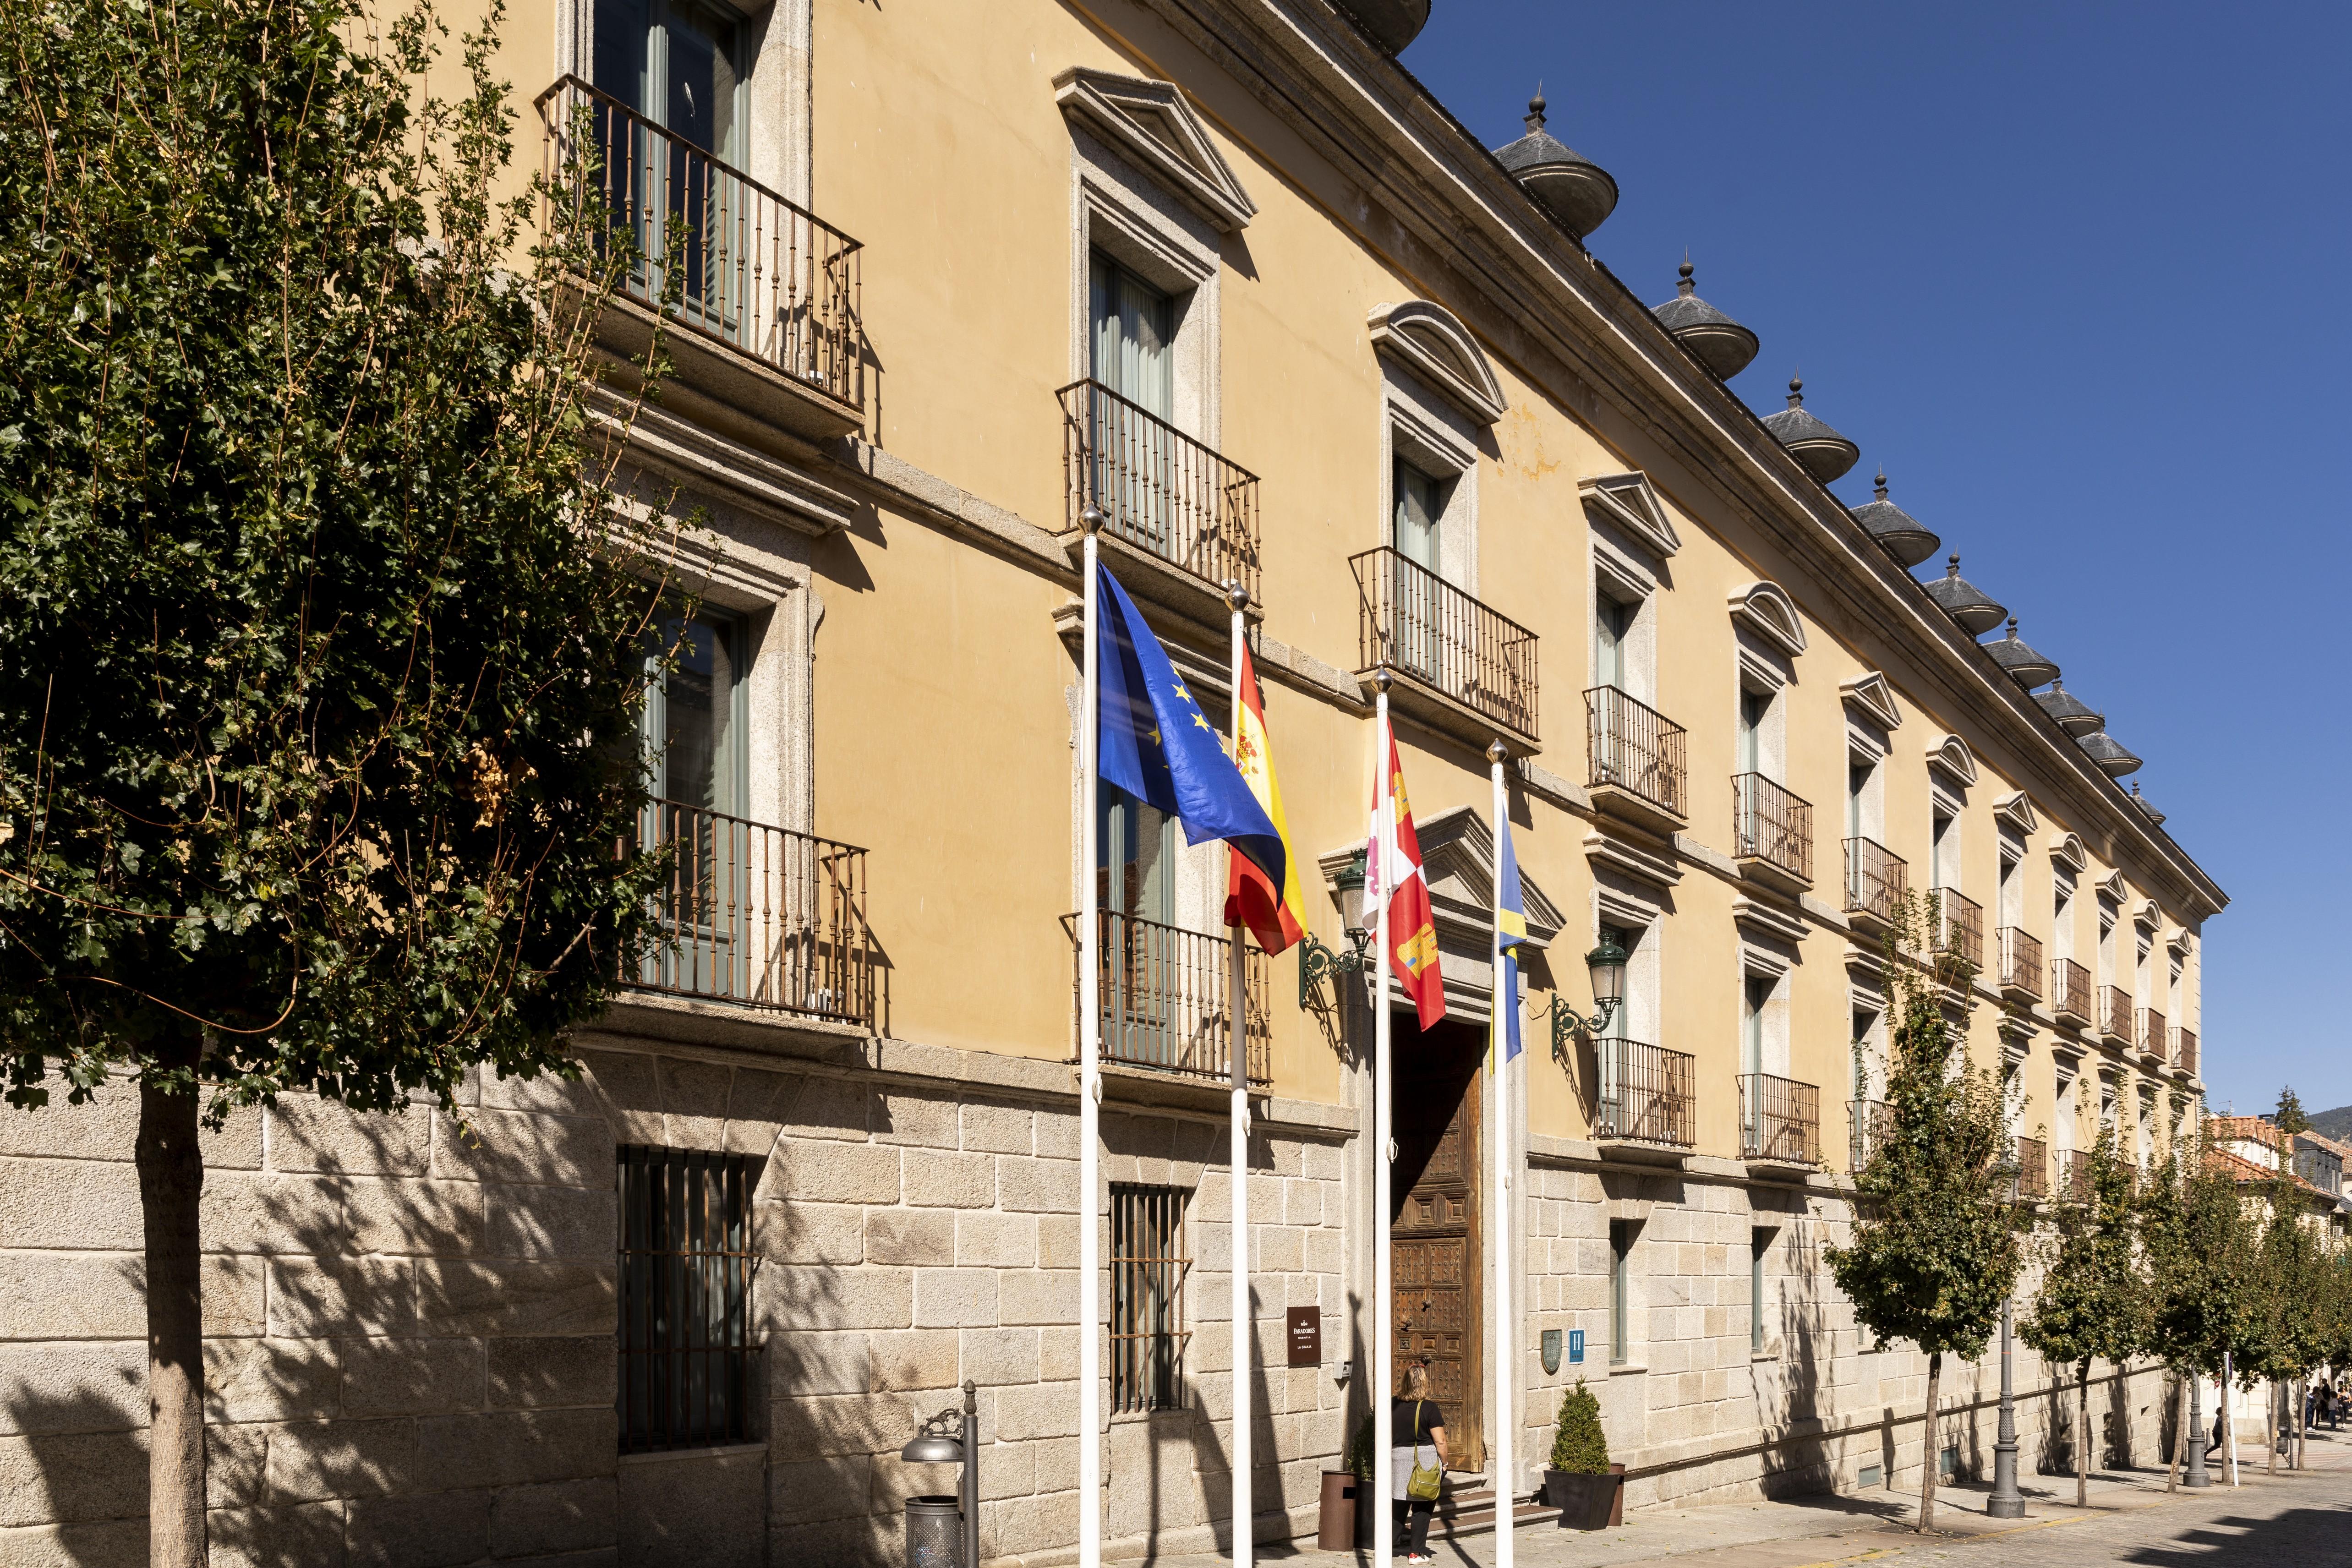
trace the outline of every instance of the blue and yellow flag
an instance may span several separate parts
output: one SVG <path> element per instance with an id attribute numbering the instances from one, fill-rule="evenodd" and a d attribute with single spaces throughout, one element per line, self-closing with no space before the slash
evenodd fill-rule
<path id="1" fill-rule="evenodd" d="M 1218 734 L 1173 669 L 1166 652 L 1108 569 L 1097 564 L 1099 627 L 1098 769 L 1102 779 L 1182 822 L 1187 843 L 1223 839 L 1261 869 L 1273 887 L 1284 886 L 1287 870 L 1283 837 L 1225 751 Z"/>
<path id="2" fill-rule="evenodd" d="M 1516 948 L 1528 936 L 1520 877 L 1507 815 L 1497 824 L 1495 919 L 1500 963 L 1496 980 L 1490 1032 L 1490 1066 L 1496 1060 L 1496 1040 L 1501 1039 L 1501 1061 L 1507 1062 L 1522 1054 L 1523 1045 L 1518 1000 L 1518 966 Z"/>

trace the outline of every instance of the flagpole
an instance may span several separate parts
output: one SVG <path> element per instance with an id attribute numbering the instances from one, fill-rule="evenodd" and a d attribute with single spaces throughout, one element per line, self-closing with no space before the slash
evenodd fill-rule
<path id="1" fill-rule="evenodd" d="M 1101 1412 L 1099 1129 L 1101 994 L 1098 873 L 1099 718 L 1098 533 L 1105 517 L 1091 503 L 1084 509 L 1082 696 L 1079 728 L 1083 799 L 1081 805 L 1081 913 L 1079 924 L 1080 1007 L 1078 1239 L 1079 1263 L 1079 1546 L 1081 1568 L 1099 1568 L 1101 1546 Z"/>
<path id="2" fill-rule="evenodd" d="M 1394 1498 L 1392 1398 L 1394 1388 L 1391 1228 L 1393 1145 L 1391 1057 L 1391 945 L 1390 896 L 1398 879 L 1389 771 L 1391 750 L 1389 689 L 1392 678 L 1385 665 L 1373 672 L 1376 690 L 1376 736 L 1374 831 L 1379 860 L 1374 964 L 1378 975 L 1374 1027 L 1374 1327 L 1371 1398 L 1374 1435 L 1372 1462 L 1375 1480 L 1373 1521 L 1374 1568 L 1388 1568 L 1395 1546 L 1391 1509 Z"/>
<path id="3" fill-rule="evenodd" d="M 1495 1217 L 1491 1229 L 1495 1257 L 1492 1329 L 1496 1347 L 1496 1511 L 1495 1568 L 1515 1568 L 1514 1500 L 1516 1486 L 1514 1454 L 1517 1401 L 1510 1252 L 1512 1205 L 1507 1044 L 1504 1008 L 1517 1009 L 1516 985 L 1507 986 L 1501 927 L 1501 847 L 1507 826 L 1506 747 L 1498 737 L 1487 749 L 1491 775 L 1493 821 L 1495 830 L 1494 927 L 1490 955 L 1492 983 L 1491 1055 L 1494 1094 L 1492 1180 Z"/>
<path id="4" fill-rule="evenodd" d="M 1230 1013 L 1231 1319 L 1233 1370 L 1232 1509 L 1234 1568 L 1251 1568 L 1254 1544 L 1254 1498 L 1249 1372 L 1253 1351 L 1247 1145 L 1248 1141 L 1246 986 L 1244 931 L 1240 924 L 1230 925 Z M 1247 591 L 1238 580 L 1225 584 L 1231 612 L 1232 730 L 1237 751 L 1245 730 L 1243 683 Z M 1240 852 L 1228 844 L 1228 860 Z"/>

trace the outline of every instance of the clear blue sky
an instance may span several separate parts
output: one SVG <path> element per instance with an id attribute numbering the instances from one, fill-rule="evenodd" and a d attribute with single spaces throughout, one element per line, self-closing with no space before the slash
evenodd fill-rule
<path id="1" fill-rule="evenodd" d="M 2352 1103 L 2352 967 L 2342 958 L 2352 829 L 2347 775 L 2352 550 L 2344 528 L 2352 339 L 2344 258 L 2351 252 L 2352 5 L 1583 4 L 1545 0 L 1439 0 L 1403 63 L 1490 146 L 1511 141 L 1539 75 L 1553 133 L 1612 173 L 1623 195 L 1591 248 L 1649 304 L 1669 298 L 1686 246 L 1704 297 L 1760 334 L 1762 352 L 1733 386 L 1759 413 L 1780 408 L 1791 367 L 1801 367 L 1810 407 L 1861 445 L 1862 462 L 1837 490 L 1856 503 L 1883 463 L 1895 499 L 1963 554 L 1963 573 L 2020 615 L 2021 632 L 2142 758 L 2141 787 L 2233 902 L 2207 926 L 2202 1043 L 2211 1105 L 2267 1109 L 2290 1082 L 2313 1111 Z"/>

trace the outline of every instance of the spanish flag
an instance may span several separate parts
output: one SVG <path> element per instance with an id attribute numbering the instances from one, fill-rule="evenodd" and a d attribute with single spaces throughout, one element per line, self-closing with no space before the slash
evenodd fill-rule
<path id="1" fill-rule="evenodd" d="M 1246 644 L 1242 647 L 1237 674 L 1241 702 L 1240 722 L 1234 739 L 1234 761 L 1244 783 L 1272 822 L 1284 848 L 1284 874 L 1279 897 L 1268 874 L 1249 858 L 1237 853 L 1229 856 L 1229 890 L 1223 915 L 1228 925 L 1247 925 L 1265 953 L 1278 954 L 1297 941 L 1304 933 L 1304 908 L 1297 855 L 1291 852 L 1279 788 L 1272 764 L 1261 693 Z"/>
<path id="2" fill-rule="evenodd" d="M 1370 887 L 1388 900 L 1390 943 L 1389 964 L 1404 990 L 1414 1001 L 1420 1028 L 1425 1032 L 1444 1018 L 1446 1012 L 1433 911 L 1392 730 L 1387 737 L 1391 822 L 1375 824 Z"/>

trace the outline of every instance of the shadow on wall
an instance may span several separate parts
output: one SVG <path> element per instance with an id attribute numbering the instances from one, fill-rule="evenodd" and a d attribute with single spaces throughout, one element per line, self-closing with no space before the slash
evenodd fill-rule
<path id="1" fill-rule="evenodd" d="M 266 1165 L 260 1123 L 211 1140 L 204 1199 L 209 1529 L 216 1562 L 316 1565 L 384 1559 L 433 1563 L 623 1547 L 631 1562 L 761 1563 L 771 1513 L 760 1455 L 623 1465 L 616 1412 L 616 1143 L 731 1149 L 765 1160 L 803 1079 L 585 1051 L 598 1069 L 594 1082 L 497 1082 L 465 1111 L 475 1139 L 422 1105 L 401 1115 L 360 1116 L 296 1095 L 269 1113 Z M 145 1562 L 145 1355 L 135 1180 L 130 1166 L 87 1156 L 130 1148 L 136 1100 L 13 1122 L 0 1137 L 16 1184 L 73 1234 L 13 1234 L 1 1259 L 16 1335 L 37 1312 L 44 1340 L 15 1342 L 0 1367 L 0 1523 L 35 1560 L 97 1568 Z M 753 1405 L 800 1452 L 824 1454 L 832 1493 L 853 1469 L 855 1511 L 893 1510 L 861 1535 L 896 1546 L 896 1451 L 911 1429 L 909 1399 L 877 1400 L 864 1335 L 809 1334 L 851 1313 L 833 1270 L 790 1267 L 825 1239 L 813 1224 L 760 1224 L 754 1205 L 754 1333 L 765 1342 L 767 1396 Z M 800 1466 L 790 1500 L 803 1508 L 814 1486 Z M 794 1398 L 816 1388 L 856 1396 L 841 1402 Z M 826 1348 L 855 1339 L 854 1366 Z"/>
<path id="2" fill-rule="evenodd" d="M 2036 1467 L 2040 1474 L 2072 1477 L 2074 1470 L 2074 1427 L 2076 1391 L 2071 1369 L 2053 1368 L 2053 1385 L 2041 1396 L 2045 1408 Z"/>

